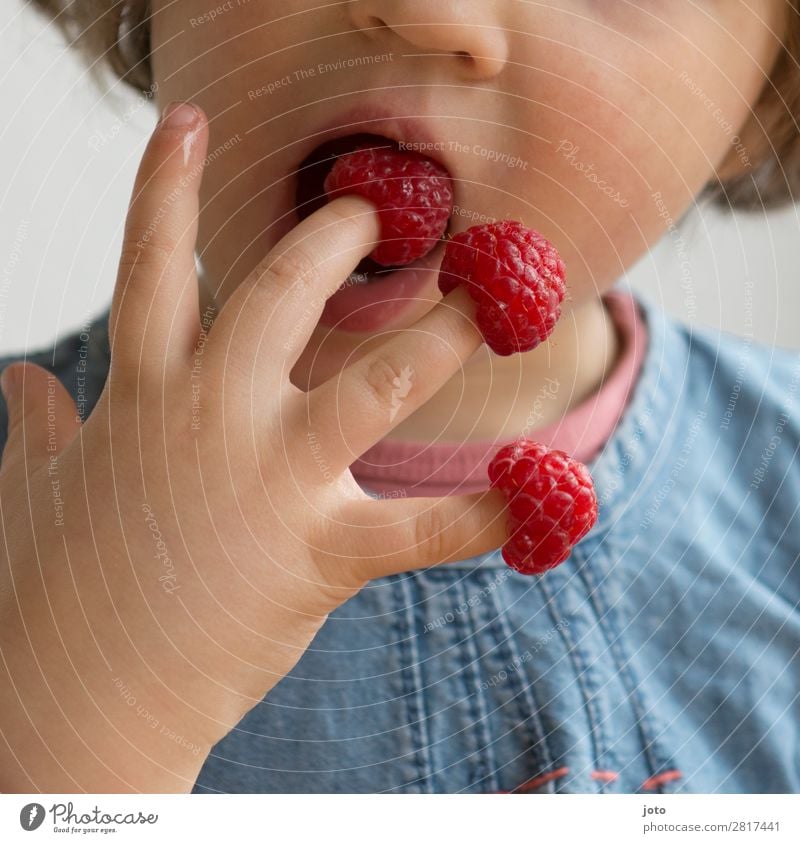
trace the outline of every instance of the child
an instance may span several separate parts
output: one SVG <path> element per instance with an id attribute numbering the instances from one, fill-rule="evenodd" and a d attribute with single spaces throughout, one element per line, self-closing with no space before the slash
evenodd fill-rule
<path id="1" fill-rule="evenodd" d="M 5 791 L 394 792 L 780 792 L 800 790 L 800 574 L 798 355 L 679 324 L 652 305 L 613 289 L 616 279 L 702 196 L 737 206 L 778 205 L 800 191 L 798 8 L 785 0 L 553 3 L 369 0 L 329 5 L 150 0 L 37 0 L 94 58 L 102 56 L 123 79 L 172 106 L 149 142 L 135 183 L 111 314 L 20 364 L 2 361 L 9 430 L 0 476 L 3 536 L 0 788 Z M 457 289 L 442 302 L 436 285 L 441 246 L 412 266 L 378 278 L 366 257 L 379 235 L 373 206 L 363 198 L 341 197 L 305 216 L 318 164 L 367 136 L 426 153 L 450 171 L 456 196 L 450 234 L 493 219 L 514 219 L 540 230 L 557 246 L 567 267 L 568 303 L 551 339 L 532 352 L 500 358 L 483 346 L 470 299 Z M 486 465 L 498 448 L 521 433 L 589 464 L 600 505 L 599 523 L 564 564 L 537 578 L 511 572 L 498 551 L 506 537 L 504 500 L 486 481 Z"/>

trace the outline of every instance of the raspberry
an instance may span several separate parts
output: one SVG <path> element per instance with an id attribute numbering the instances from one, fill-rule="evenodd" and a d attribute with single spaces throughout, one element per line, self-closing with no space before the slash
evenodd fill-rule
<path id="1" fill-rule="evenodd" d="M 509 503 L 509 539 L 502 549 L 503 558 L 510 567 L 524 574 L 541 574 L 566 560 L 573 546 L 585 536 L 596 522 L 598 507 L 591 476 L 583 464 L 572 459 L 565 453 L 521 437 L 514 442 L 501 448 L 491 461 L 488 471 L 491 486 L 503 492 Z"/>
<path id="2" fill-rule="evenodd" d="M 555 247 L 539 233 L 514 221 L 507 220 L 473 227 L 452 237 L 447 244 L 438 279 L 439 289 L 445 295 L 459 285 L 465 285 L 470 295 L 478 304 L 476 320 L 486 342 L 495 353 L 504 356 L 530 350 L 546 339 L 552 331 L 560 315 L 560 308 L 565 292 L 565 267 Z"/>
<path id="3" fill-rule="evenodd" d="M 445 232 L 454 205 L 450 176 L 443 167 L 431 159 L 416 153 L 405 152 L 392 147 L 360 147 L 339 157 L 323 183 L 328 198 L 355 193 L 373 202 L 377 207 L 381 231 L 381 241 L 369 256 L 381 266 L 403 266 L 428 253 Z"/>

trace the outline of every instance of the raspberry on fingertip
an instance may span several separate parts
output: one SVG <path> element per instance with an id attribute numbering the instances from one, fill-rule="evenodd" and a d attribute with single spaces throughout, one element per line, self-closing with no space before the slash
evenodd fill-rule
<path id="1" fill-rule="evenodd" d="M 476 321 L 487 344 L 495 353 L 502 356 L 532 350 L 549 336 L 561 314 L 561 306 L 565 293 L 565 267 L 555 247 L 540 233 L 510 219 L 497 222 L 474 226 L 453 236 L 447 243 L 438 281 L 439 288 L 445 295 L 458 286 L 464 286 L 477 304 Z"/>
<path id="2" fill-rule="evenodd" d="M 509 502 L 509 538 L 502 548 L 503 558 L 510 567 L 524 574 L 540 574 L 566 561 L 574 546 L 593 528 L 598 516 L 598 505 L 591 475 L 586 467 L 563 452 L 521 437 L 497 451 L 488 468 L 491 487 L 500 490 Z"/>

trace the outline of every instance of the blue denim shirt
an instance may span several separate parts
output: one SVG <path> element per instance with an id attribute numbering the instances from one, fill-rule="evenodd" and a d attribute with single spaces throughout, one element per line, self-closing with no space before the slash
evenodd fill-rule
<path id="1" fill-rule="evenodd" d="M 196 783 L 194 792 L 800 792 L 800 481 L 798 402 L 800 355 L 714 332 L 684 328 L 648 302 L 641 302 L 650 337 L 642 372 L 625 415 L 591 468 L 600 501 L 599 523 L 562 566 L 537 579 L 516 575 L 505 566 L 498 552 L 375 582 L 331 616 L 295 669 L 212 750 Z M 106 317 L 47 352 L 27 357 L 55 371 L 88 413 L 97 399 L 109 366 Z M 0 441 L 6 440 L 4 411 L 0 421 Z"/>

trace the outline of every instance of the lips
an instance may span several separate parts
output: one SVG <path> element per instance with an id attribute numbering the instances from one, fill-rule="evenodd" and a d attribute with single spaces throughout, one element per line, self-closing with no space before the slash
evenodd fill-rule
<path id="1" fill-rule="evenodd" d="M 455 173 L 455 163 L 448 151 L 448 147 L 437 138 L 431 128 L 436 118 L 399 117 L 374 106 L 360 106 L 341 114 L 335 119 L 315 132 L 307 134 L 298 145 L 299 154 L 294 172 L 299 174 L 303 162 L 314 157 L 315 151 L 336 141 L 342 141 L 341 147 L 333 149 L 338 154 L 352 147 L 352 138 L 362 134 L 377 138 L 384 144 L 405 145 L 411 148 L 418 147 L 449 171 L 452 177 Z"/>
<path id="2" fill-rule="evenodd" d="M 431 303 L 439 298 L 436 289 L 436 278 L 443 253 L 443 241 L 424 256 L 402 267 L 382 266 L 367 258 L 362 260 L 354 272 L 327 301 L 320 324 L 345 331 L 370 332 L 397 324 L 411 310 L 419 310 L 421 300 Z M 391 132 L 393 136 L 367 131 L 352 131 L 365 128 L 364 124 L 337 127 L 320 133 L 317 137 L 318 142 L 299 163 L 295 175 L 295 209 L 298 219 L 304 219 L 328 202 L 323 184 L 338 157 L 359 148 L 378 149 L 388 147 L 397 148 L 401 141 L 413 148 L 417 145 L 434 146 L 423 133 L 411 139 L 404 130 L 401 134 L 397 121 L 368 121 L 366 128 L 374 127 Z"/>
<path id="3" fill-rule="evenodd" d="M 395 327 L 405 321 L 408 313 L 421 308 L 423 304 L 431 305 L 440 298 L 436 281 L 444 250 L 444 241 L 426 255 L 409 265 L 392 270 L 381 269 L 383 274 L 378 281 L 364 283 L 350 278 L 345 280 L 339 290 L 327 300 L 320 321 L 321 325 L 343 331 L 361 333 L 368 333 Z"/>
<path id="4" fill-rule="evenodd" d="M 297 170 L 296 181 L 296 209 L 298 217 L 302 220 L 324 205 L 327 201 L 324 188 L 324 181 L 338 157 L 362 145 L 377 148 L 391 145 L 392 141 L 385 137 L 370 133 L 353 133 L 321 143 L 301 162 Z"/>
<path id="5" fill-rule="evenodd" d="M 296 176 L 296 208 L 301 219 L 313 212 L 332 198 L 348 194 L 360 195 L 374 204 L 377 209 L 380 223 L 381 237 L 369 257 L 381 267 L 405 266 L 430 251 L 445 233 L 452 213 L 452 185 L 449 173 L 439 162 L 410 148 L 400 146 L 386 137 L 369 133 L 356 133 L 325 142 L 314 149 L 301 164 Z M 374 264 L 364 262 L 357 270 L 371 280 L 381 272 Z"/>
<path id="6" fill-rule="evenodd" d="M 392 141 L 385 137 L 368 133 L 353 133 L 324 142 L 315 148 L 299 165 L 296 176 L 295 208 L 299 220 L 304 219 L 326 204 L 328 200 L 324 188 L 324 181 L 338 157 L 362 145 L 377 148 L 390 145 Z M 390 271 L 368 258 L 363 258 L 354 274 L 366 277 L 368 282 L 376 280 Z"/>

